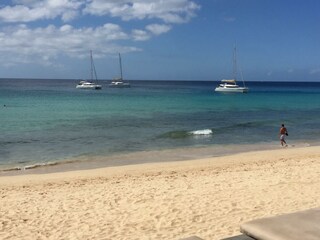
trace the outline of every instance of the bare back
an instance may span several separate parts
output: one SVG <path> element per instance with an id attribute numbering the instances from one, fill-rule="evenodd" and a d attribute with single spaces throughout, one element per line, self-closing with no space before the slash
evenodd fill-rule
<path id="1" fill-rule="evenodd" d="M 287 130 L 285 127 L 281 127 L 280 130 L 280 134 L 286 134 Z"/>

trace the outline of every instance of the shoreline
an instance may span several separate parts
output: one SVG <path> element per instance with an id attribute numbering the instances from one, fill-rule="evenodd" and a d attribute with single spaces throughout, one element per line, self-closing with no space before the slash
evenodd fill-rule
<path id="1" fill-rule="evenodd" d="M 44 174 L 58 172 L 65 172 L 77 170 L 83 170 L 100 168 L 148 163 L 159 162 L 165 162 L 184 161 L 194 159 L 213 157 L 219 157 L 231 155 L 239 153 L 266 150 L 275 150 L 281 148 L 276 142 L 267 142 L 263 143 L 251 144 L 233 144 L 225 145 L 203 146 L 193 146 L 169 149 L 153 150 L 140 151 L 136 152 L 115 154 L 107 156 L 89 156 L 91 155 L 75 157 L 62 160 L 55 160 L 43 162 L 33 163 L 26 165 L 13 164 L 6 167 L 0 167 L 0 177 L 5 176 L 32 174 Z M 310 143 L 304 142 L 297 142 L 290 147 L 320 146 L 320 142 L 314 142 Z"/>
<path id="2" fill-rule="evenodd" d="M 0 197 L 2 201 L 0 211 L 0 238 L 17 239 L 32 239 L 36 238 L 51 239 L 178 239 L 196 235 L 204 239 L 218 239 L 239 234 L 239 224 L 253 219 L 301 210 L 320 206 L 320 146 L 310 146 L 238 153 L 232 155 L 171 162 L 157 162 L 83 170 L 42 174 L 30 174 L 0 177 Z"/>

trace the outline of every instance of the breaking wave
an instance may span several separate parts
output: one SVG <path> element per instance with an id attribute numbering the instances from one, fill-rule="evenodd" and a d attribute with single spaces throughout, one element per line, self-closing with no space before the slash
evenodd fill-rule
<path id="1" fill-rule="evenodd" d="M 3 172 L 18 171 L 22 171 L 32 169 L 44 167 L 53 166 L 60 164 L 57 162 L 48 162 L 46 163 L 38 163 L 30 165 L 24 166 L 19 166 L 13 167 L 2 169 L 0 171 Z"/>
<path id="2" fill-rule="evenodd" d="M 212 129 L 205 129 L 201 130 L 197 130 L 188 132 L 193 135 L 209 135 L 213 134 L 213 133 Z"/>
<path id="3" fill-rule="evenodd" d="M 180 139 L 191 137 L 200 136 L 210 136 L 213 134 L 213 130 L 211 129 L 200 129 L 202 130 L 184 131 L 174 131 L 168 132 L 160 136 L 162 138 Z"/>

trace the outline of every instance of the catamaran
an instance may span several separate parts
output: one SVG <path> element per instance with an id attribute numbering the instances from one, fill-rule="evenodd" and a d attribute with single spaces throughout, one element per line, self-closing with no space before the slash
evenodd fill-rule
<path id="1" fill-rule="evenodd" d="M 118 88 L 126 88 L 130 87 L 130 83 L 126 82 L 123 81 L 122 65 L 121 56 L 119 52 L 119 59 L 120 73 L 120 77 L 118 78 L 114 78 L 112 81 L 109 85 L 109 87 Z"/>
<path id="2" fill-rule="evenodd" d="M 97 82 L 97 76 L 95 68 L 94 61 L 93 63 L 92 51 L 90 51 L 91 70 L 91 80 L 82 80 L 77 84 L 76 88 L 79 89 L 85 89 L 100 90 L 102 87 L 103 86 L 96 83 L 94 83 L 94 75 L 95 77 L 95 82 Z"/>
<path id="3" fill-rule="evenodd" d="M 221 80 L 221 82 L 215 89 L 216 92 L 228 92 L 233 93 L 231 92 L 238 93 L 247 93 L 249 90 L 249 88 L 245 86 L 244 80 L 243 79 L 242 74 L 241 74 L 243 85 L 242 87 L 238 85 L 236 80 L 237 76 L 237 71 L 236 46 L 234 47 L 233 60 L 233 79 L 227 80 L 225 79 Z"/>

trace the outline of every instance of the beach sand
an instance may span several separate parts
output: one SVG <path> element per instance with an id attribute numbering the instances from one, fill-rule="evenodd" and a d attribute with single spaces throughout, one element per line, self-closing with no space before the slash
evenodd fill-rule
<path id="1" fill-rule="evenodd" d="M 0 239 L 139 239 L 179 239 L 195 235 L 204 239 L 218 239 L 239 234 L 239 225 L 249 220 L 307 209 L 320 206 L 320 146 L 298 148 L 292 147 L 256 152 L 241 153 L 228 156 L 177 162 L 153 163 L 77 171 L 0 177 Z"/>

